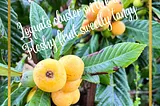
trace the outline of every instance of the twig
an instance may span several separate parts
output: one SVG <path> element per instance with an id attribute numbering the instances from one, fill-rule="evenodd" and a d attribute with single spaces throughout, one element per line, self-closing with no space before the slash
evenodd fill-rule
<path id="1" fill-rule="evenodd" d="M 90 74 L 91 76 L 98 75 L 108 74 L 108 72 L 95 72 L 97 73 L 92 73 Z M 118 71 L 119 69 L 116 65 L 113 69 L 113 71 Z"/>
<path id="2" fill-rule="evenodd" d="M 154 20 L 160 23 L 160 20 L 158 18 L 154 17 L 153 18 Z"/>
<path id="3" fill-rule="evenodd" d="M 91 76 L 98 75 L 109 74 L 106 72 L 99 72 L 95 73 L 91 73 Z"/>
<path id="4" fill-rule="evenodd" d="M 34 60 L 29 60 L 26 62 L 34 68 L 36 65 L 33 61 Z"/>
<path id="5" fill-rule="evenodd" d="M 140 91 L 132 90 L 134 91 L 130 91 L 128 92 L 132 95 L 139 94 L 147 94 L 145 95 L 149 94 L 149 91 Z M 156 93 L 158 90 L 159 89 L 156 89 L 152 90 L 152 93 Z"/>
<path id="6" fill-rule="evenodd" d="M 155 61 L 158 63 L 160 63 L 160 57 Z"/>

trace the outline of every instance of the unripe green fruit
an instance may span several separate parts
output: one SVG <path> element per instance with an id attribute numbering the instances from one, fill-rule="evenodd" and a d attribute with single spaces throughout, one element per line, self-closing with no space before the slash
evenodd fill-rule
<path id="1" fill-rule="evenodd" d="M 136 7 L 142 7 L 144 3 L 145 2 L 143 2 L 140 0 L 134 0 L 133 5 Z"/>
<path id="2" fill-rule="evenodd" d="M 141 20 L 145 20 L 145 16 L 141 16 L 140 19 Z"/>
<path id="3" fill-rule="evenodd" d="M 138 11 L 137 14 L 138 15 L 142 16 L 146 14 L 147 13 L 147 9 L 142 9 Z"/>
<path id="4" fill-rule="evenodd" d="M 32 87 L 36 86 L 34 81 L 33 78 L 33 71 L 25 71 L 22 75 L 21 81 L 22 85 L 22 86 L 27 87 Z"/>
<path id="5" fill-rule="evenodd" d="M 75 46 L 79 48 L 80 48 L 86 45 L 84 43 L 80 43 Z"/>
<path id="6" fill-rule="evenodd" d="M 144 2 L 148 2 L 148 0 L 141 0 Z"/>
<path id="7" fill-rule="evenodd" d="M 112 34 L 112 32 L 107 29 L 108 30 L 106 30 L 101 33 L 103 37 L 106 37 L 107 38 L 111 36 Z"/>

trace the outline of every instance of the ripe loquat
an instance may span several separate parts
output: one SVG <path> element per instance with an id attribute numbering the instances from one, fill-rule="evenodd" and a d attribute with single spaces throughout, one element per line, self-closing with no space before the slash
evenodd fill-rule
<path id="1" fill-rule="evenodd" d="M 47 59 L 40 61 L 35 67 L 33 73 L 33 75 L 34 81 L 38 88 L 39 88 L 44 91 L 49 92 L 55 92 L 59 90 L 65 85 L 66 81 L 66 72 L 63 66 L 59 61 L 52 59 Z"/>

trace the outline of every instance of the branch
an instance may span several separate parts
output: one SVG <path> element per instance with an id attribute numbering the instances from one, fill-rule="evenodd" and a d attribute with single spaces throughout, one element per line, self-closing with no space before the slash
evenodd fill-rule
<path id="1" fill-rule="evenodd" d="M 97 73 L 92 73 L 90 74 L 91 76 L 98 75 L 108 74 L 108 72 L 95 72 Z M 113 69 L 113 71 L 118 71 L 119 69 L 116 65 Z"/>
<path id="2" fill-rule="evenodd" d="M 90 74 L 91 76 L 98 75 L 109 74 L 106 72 L 98 72 L 96 73 L 92 73 Z"/>
<path id="3" fill-rule="evenodd" d="M 36 65 L 33 60 L 28 60 L 27 63 L 28 64 L 34 68 Z"/>
<path id="4" fill-rule="evenodd" d="M 158 63 L 160 63 L 160 57 L 155 61 Z"/>
<path id="5" fill-rule="evenodd" d="M 149 91 L 140 91 L 132 90 L 134 91 L 130 91 L 128 92 L 132 95 L 139 94 L 147 94 L 145 95 L 149 94 Z M 152 93 L 156 93 L 158 90 L 159 89 L 156 89 L 152 90 Z"/>

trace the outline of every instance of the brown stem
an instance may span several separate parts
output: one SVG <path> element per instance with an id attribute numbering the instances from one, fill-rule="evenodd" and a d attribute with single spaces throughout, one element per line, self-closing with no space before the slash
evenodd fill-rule
<path id="1" fill-rule="evenodd" d="M 154 17 L 153 18 L 154 20 L 160 23 L 160 20 L 158 18 Z"/>
<path id="2" fill-rule="evenodd" d="M 149 94 L 149 91 L 140 91 L 132 90 L 134 91 L 130 91 L 128 92 L 132 95 L 139 94 L 147 94 L 145 95 Z M 152 90 L 152 93 L 156 93 L 158 90 L 159 89 L 156 89 Z"/>
<path id="3" fill-rule="evenodd" d="M 28 64 L 32 66 L 33 68 L 37 65 L 32 61 L 34 60 L 28 60 L 27 63 Z"/>
<path id="4" fill-rule="evenodd" d="M 95 72 L 97 73 L 93 73 L 89 74 L 92 76 L 97 75 L 109 74 L 106 72 Z M 114 68 L 113 66 L 113 71 L 118 71 L 119 69 L 119 67 L 115 66 Z"/>
<path id="5" fill-rule="evenodd" d="M 158 64 L 159 62 L 160 64 L 160 58 L 159 58 L 156 60 Z"/>
<path id="6" fill-rule="evenodd" d="M 99 72 L 95 73 L 91 73 L 91 76 L 98 75 L 109 74 L 106 72 Z"/>

